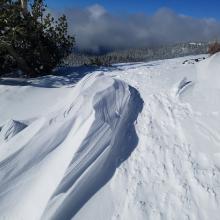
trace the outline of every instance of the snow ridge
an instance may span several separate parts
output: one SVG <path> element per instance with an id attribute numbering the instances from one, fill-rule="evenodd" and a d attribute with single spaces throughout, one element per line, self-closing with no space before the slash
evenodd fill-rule
<path id="1" fill-rule="evenodd" d="M 34 134 L 27 133 L 22 136 L 17 138 L 17 142 L 21 144 L 17 151 L 11 149 L 13 146 L 8 143 L 5 155 L 0 162 L 0 218 L 13 219 L 71 219 L 88 200 L 95 193 L 104 185 L 108 182 L 118 166 L 127 159 L 138 143 L 138 138 L 133 124 L 142 108 L 142 101 L 137 91 L 120 80 L 115 80 L 102 74 L 96 74 L 87 76 L 71 90 L 72 96 L 61 105 L 60 109 L 55 112 L 49 112 L 48 115 L 31 121 L 29 127 L 33 124 L 39 124 L 40 128 Z M 22 145 L 24 138 L 29 140 Z M 19 198 L 20 202 L 17 204 L 15 198 Z M 13 136 L 11 141 L 13 144 Z"/>
<path id="2" fill-rule="evenodd" d="M 25 124 L 18 121 L 12 120 L 10 120 L 1 127 L 0 128 L 0 142 L 7 141 L 8 141 L 12 138 L 18 133 L 23 130 L 26 126 Z"/>

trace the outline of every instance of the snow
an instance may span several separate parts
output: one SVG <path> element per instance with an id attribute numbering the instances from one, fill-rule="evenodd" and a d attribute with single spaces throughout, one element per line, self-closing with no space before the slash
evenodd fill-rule
<path id="1" fill-rule="evenodd" d="M 220 93 L 220 53 L 210 57 L 204 55 L 143 63 L 118 64 L 111 68 L 102 68 L 87 73 L 77 84 L 71 77 L 62 84 L 59 77 L 53 77 L 41 78 L 20 83 L 6 79 L 0 86 L 0 219 L 19 220 L 51 219 L 56 220 L 81 220 L 88 219 L 105 220 L 186 219 L 219 219 L 220 199 L 220 103 L 219 99 Z M 187 60 L 197 58 L 201 62 L 182 64 Z M 199 58 L 208 57 L 204 60 Z"/>
<path id="2" fill-rule="evenodd" d="M 10 120 L 0 128 L 1 131 L 0 136 L 0 141 L 3 142 L 3 141 L 5 142 L 9 140 L 18 133 L 26 127 L 26 125 L 20 122 L 12 120 Z"/>

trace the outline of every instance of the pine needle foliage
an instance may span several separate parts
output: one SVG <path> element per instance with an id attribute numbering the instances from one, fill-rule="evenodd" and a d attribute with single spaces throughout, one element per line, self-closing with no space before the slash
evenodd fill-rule
<path id="1" fill-rule="evenodd" d="M 48 74 L 53 70 L 53 68 L 60 64 L 64 58 L 68 56 L 72 51 L 74 44 L 74 38 L 68 34 L 68 25 L 66 16 L 64 15 L 60 17 L 56 20 L 51 14 L 47 12 L 47 8 L 43 0 L 34 0 L 32 5 L 30 5 L 29 10 L 22 8 L 21 1 L 5 0 L 0 0 L 0 76 L 1 76 L 7 73 L 19 70 L 23 73 L 23 76 L 30 77 L 36 77 L 41 75 Z"/>

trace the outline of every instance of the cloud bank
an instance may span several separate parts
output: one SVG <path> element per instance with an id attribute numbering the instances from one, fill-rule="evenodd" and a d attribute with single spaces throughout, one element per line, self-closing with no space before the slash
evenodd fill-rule
<path id="1" fill-rule="evenodd" d="M 70 32 L 74 34 L 76 38 L 77 46 L 82 49 L 97 51 L 103 48 L 114 49 L 132 48 L 153 46 L 173 43 L 195 41 L 205 41 L 217 39 L 220 37 L 220 23 L 213 19 L 197 19 L 187 16 L 178 14 L 167 8 L 162 8 L 160 9 L 152 15 L 141 14 L 123 15 L 117 15 L 109 13 L 107 10 L 100 5 L 93 5 L 84 9 L 66 9 L 64 13 L 66 14 L 69 20 Z"/>

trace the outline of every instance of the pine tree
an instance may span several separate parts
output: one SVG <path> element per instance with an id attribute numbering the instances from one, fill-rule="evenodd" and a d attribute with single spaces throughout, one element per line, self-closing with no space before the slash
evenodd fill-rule
<path id="1" fill-rule="evenodd" d="M 6 0 L 0 0 L 0 64 L 1 62 L 0 71 L 0 76 L 6 73 L 21 70 L 26 77 L 34 77 L 45 74 L 49 74 L 55 66 L 61 63 L 63 59 L 71 53 L 74 43 L 74 38 L 68 34 L 68 28 L 67 19 L 65 15 L 55 20 L 50 13 L 46 13 L 46 7 L 43 0 L 34 0 L 33 6 L 32 4 L 29 11 L 27 8 L 27 1 L 25 0 L 18 1 Z"/>

